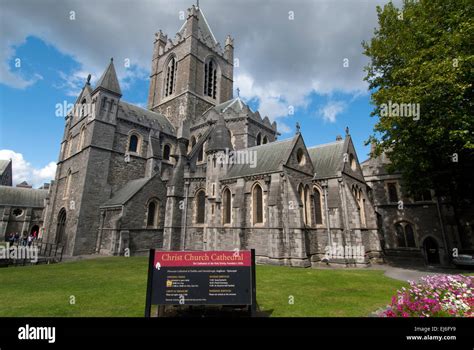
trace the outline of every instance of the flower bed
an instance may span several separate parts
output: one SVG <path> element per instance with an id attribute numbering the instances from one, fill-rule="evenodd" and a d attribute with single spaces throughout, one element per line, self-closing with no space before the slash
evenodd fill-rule
<path id="1" fill-rule="evenodd" d="M 409 281 L 411 287 L 398 290 L 387 309 L 379 314 L 384 317 L 474 317 L 474 277 L 461 275 L 433 275 L 420 278 L 422 282 L 417 282 Z"/>

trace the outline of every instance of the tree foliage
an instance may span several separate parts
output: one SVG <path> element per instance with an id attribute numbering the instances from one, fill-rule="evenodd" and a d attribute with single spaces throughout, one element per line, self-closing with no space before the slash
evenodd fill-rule
<path id="1" fill-rule="evenodd" d="M 363 42 L 364 53 L 371 59 L 365 69 L 367 74 L 365 78 L 372 93 L 371 100 L 375 107 L 371 115 L 379 118 L 372 135 L 367 142 L 376 142 L 376 155 L 385 151 L 392 163 L 389 169 L 402 172 L 405 184 L 410 192 L 414 193 L 431 188 L 435 189 L 438 195 L 446 195 L 455 200 L 472 199 L 473 157 L 474 148 L 473 107 L 473 83 L 474 3 L 469 0 L 405 0 L 399 10 L 391 2 L 382 7 L 377 7 L 379 27 L 375 29 L 373 38 L 368 42 Z M 383 107 L 389 103 L 420 104 L 420 119 L 408 116 L 384 116 Z"/>

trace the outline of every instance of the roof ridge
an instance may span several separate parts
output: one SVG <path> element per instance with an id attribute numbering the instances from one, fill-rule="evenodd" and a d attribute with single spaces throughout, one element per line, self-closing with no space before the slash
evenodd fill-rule
<path id="1" fill-rule="evenodd" d="M 331 142 L 318 145 L 315 145 L 307 148 L 309 151 L 309 149 L 313 149 L 323 147 L 329 146 L 341 143 L 342 145 L 344 142 L 344 140 L 340 140 L 338 141 L 333 141 Z"/>

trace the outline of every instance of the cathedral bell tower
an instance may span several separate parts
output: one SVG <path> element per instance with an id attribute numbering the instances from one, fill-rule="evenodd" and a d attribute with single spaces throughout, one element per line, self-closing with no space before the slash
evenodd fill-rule
<path id="1" fill-rule="evenodd" d="M 173 39 L 169 38 L 160 31 L 155 36 L 148 101 L 148 109 L 165 115 L 177 130 L 180 125 L 185 118 L 190 125 L 209 108 L 232 98 L 233 88 L 233 39 L 228 35 L 223 50 L 214 36 L 201 9 L 193 5 L 188 11 L 186 20 Z"/>

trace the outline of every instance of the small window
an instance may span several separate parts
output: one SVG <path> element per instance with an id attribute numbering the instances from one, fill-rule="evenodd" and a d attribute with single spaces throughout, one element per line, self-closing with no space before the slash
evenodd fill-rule
<path id="1" fill-rule="evenodd" d="M 165 146 L 164 144 L 163 151 L 163 159 L 169 161 L 170 159 L 171 148 L 170 145 L 166 144 Z"/>
<path id="2" fill-rule="evenodd" d="M 389 202 L 398 202 L 398 197 L 397 184 L 395 183 L 387 183 L 387 188 L 388 192 Z"/>
<path id="3" fill-rule="evenodd" d="M 356 161 L 354 155 L 352 154 L 350 154 L 349 159 L 351 168 L 354 172 L 357 168 Z"/>
<path id="4" fill-rule="evenodd" d="M 195 203 L 196 207 L 196 223 L 201 224 L 205 223 L 205 206 L 206 202 L 205 193 L 203 190 L 197 191 Z"/>
<path id="5" fill-rule="evenodd" d="M 427 190 L 420 193 L 417 193 L 414 197 L 415 201 L 432 201 L 431 191 L 429 190 Z"/>
<path id="6" fill-rule="evenodd" d="M 264 135 L 262 143 L 265 144 L 269 143 L 268 142 L 268 139 L 266 135 L 265 137 Z"/>
<path id="7" fill-rule="evenodd" d="M 17 209 L 14 209 L 12 213 L 14 215 L 12 216 L 19 217 L 23 215 L 23 210 L 19 208 L 15 208 Z"/>
<path id="8" fill-rule="evenodd" d="M 159 204 L 157 200 L 151 200 L 148 205 L 147 212 L 147 227 L 157 227 L 159 222 Z"/>
<path id="9" fill-rule="evenodd" d="M 304 151 L 302 148 L 299 148 L 297 151 L 297 160 L 299 164 L 300 165 L 304 165 L 306 161 L 306 159 Z"/>
<path id="10" fill-rule="evenodd" d="M 254 187 L 252 195 L 253 209 L 253 223 L 255 224 L 259 224 L 263 223 L 263 192 L 261 186 L 257 183 Z"/>
<path id="11" fill-rule="evenodd" d="M 230 224 L 231 222 L 231 215 L 232 211 L 231 202 L 231 191 L 227 188 L 226 188 L 223 193 L 223 207 L 224 205 L 223 212 L 223 224 Z"/>
<path id="12" fill-rule="evenodd" d="M 256 139 L 256 145 L 261 145 L 262 141 L 262 137 L 260 133 L 258 133 Z"/>
<path id="13" fill-rule="evenodd" d="M 133 134 L 133 135 L 130 136 L 129 143 L 128 151 L 133 153 L 137 153 L 138 147 L 138 140 L 139 142 L 138 136 Z"/>
<path id="14" fill-rule="evenodd" d="M 203 148 L 202 145 L 198 152 L 198 161 L 201 162 L 203 161 Z"/>

